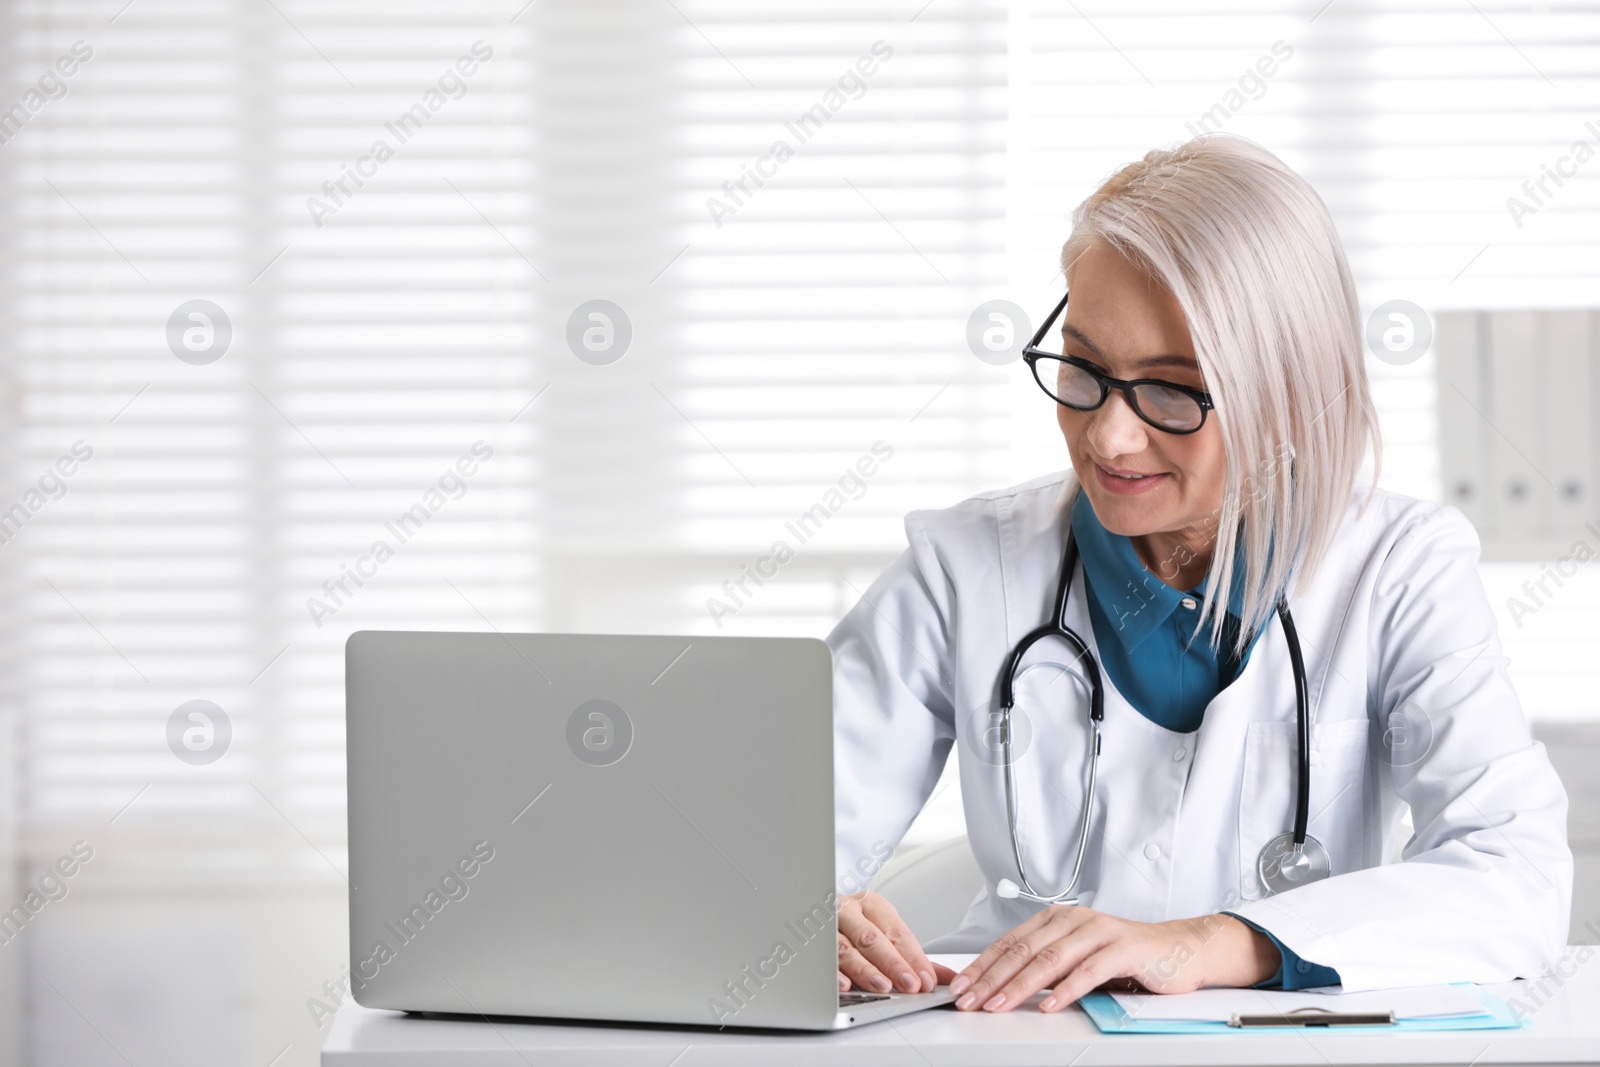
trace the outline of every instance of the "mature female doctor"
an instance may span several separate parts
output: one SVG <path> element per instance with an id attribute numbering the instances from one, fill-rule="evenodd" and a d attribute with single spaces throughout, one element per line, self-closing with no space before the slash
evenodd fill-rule
<path id="1" fill-rule="evenodd" d="M 1564 790 L 1520 711 L 1476 565 L 1476 532 L 1456 509 L 1355 484 L 1367 444 L 1380 445 L 1364 368 L 1355 289 L 1329 213 L 1313 189 L 1269 152 L 1242 138 L 1213 134 L 1125 166 L 1078 208 L 1062 259 L 1071 298 L 1058 308 L 1062 346 L 1026 357 L 1054 407 L 1073 470 L 906 518 L 909 545 L 830 635 L 835 671 L 838 869 L 846 872 L 901 838 L 956 748 L 969 838 L 986 883 L 957 931 L 930 948 L 983 953 L 959 975 L 933 966 L 887 900 L 870 892 L 840 898 L 839 986 L 914 991 L 948 980 L 962 1010 L 1008 1011 L 1045 989 L 1041 1010 L 1059 1010 L 1102 983 L 1169 993 L 1210 985 L 1343 985 L 1346 990 L 1463 980 L 1485 982 L 1547 973 L 1566 944 L 1571 883 Z M 1395 857 L 1406 812 L 1414 828 Z"/>

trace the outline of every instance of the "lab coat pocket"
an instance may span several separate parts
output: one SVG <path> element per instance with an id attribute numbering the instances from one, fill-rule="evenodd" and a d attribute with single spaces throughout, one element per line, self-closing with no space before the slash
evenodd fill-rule
<path id="1" fill-rule="evenodd" d="M 1335 875 L 1362 867 L 1363 805 L 1367 759 L 1368 720 L 1364 717 L 1316 724 L 1312 733 L 1308 833 L 1326 847 Z M 1259 721 L 1250 723 L 1246 733 L 1238 824 L 1239 897 L 1252 901 L 1266 895 L 1257 870 L 1260 852 L 1272 839 L 1294 828 L 1298 752 L 1295 722 Z"/>

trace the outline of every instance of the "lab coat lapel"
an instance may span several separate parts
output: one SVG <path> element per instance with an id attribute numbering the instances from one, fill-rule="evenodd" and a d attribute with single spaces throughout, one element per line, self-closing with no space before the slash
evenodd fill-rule
<path id="1" fill-rule="evenodd" d="M 1185 847 L 1178 852 L 1174 875 L 1173 914 L 1203 914 L 1229 909 L 1262 893 L 1255 874 L 1255 853 L 1241 854 L 1245 822 L 1254 825 L 1267 818 L 1281 821 L 1285 830 L 1290 827 L 1294 811 L 1287 805 L 1266 803 L 1245 821 L 1243 781 L 1253 722 L 1269 724 L 1256 727 L 1256 733 L 1271 732 L 1275 743 L 1295 730 L 1295 697 L 1291 663 L 1283 630 L 1275 620 L 1255 647 L 1242 673 L 1210 702 L 1195 738 L 1187 801 L 1179 819 L 1179 836 Z M 1251 770 L 1274 797 L 1293 788 L 1291 757 L 1278 758 L 1280 745 L 1258 755 L 1259 765 Z"/>

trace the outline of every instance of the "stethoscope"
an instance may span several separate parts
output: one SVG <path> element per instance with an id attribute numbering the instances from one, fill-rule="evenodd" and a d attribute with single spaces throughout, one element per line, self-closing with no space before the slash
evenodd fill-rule
<path id="1" fill-rule="evenodd" d="M 1045 904 L 1077 905 L 1079 897 L 1070 896 L 1079 879 L 1093 816 L 1097 767 L 1101 749 L 1100 728 L 1104 718 L 1103 684 L 1098 663 L 1081 637 L 1066 622 L 1067 603 L 1079 553 L 1069 526 L 1053 619 L 1024 636 L 1008 657 L 1000 688 L 1001 713 L 1000 734 L 1007 818 L 1013 854 L 1021 884 L 1002 878 L 995 887 L 999 898 L 1021 898 Z M 1032 888 L 1023 860 L 1018 834 L 1010 723 L 1017 668 L 1024 654 L 1038 641 L 1056 636 L 1069 642 L 1084 667 L 1089 683 L 1089 763 L 1086 794 L 1071 879 L 1064 890 L 1052 895 L 1041 894 Z M 1297 793 L 1293 830 L 1275 837 L 1261 849 L 1256 867 L 1267 896 L 1329 877 L 1332 868 L 1327 849 L 1315 838 L 1308 835 L 1310 757 L 1309 708 L 1304 664 L 1297 633 L 1285 600 L 1278 601 L 1277 612 L 1287 640 L 1295 684 L 1298 732 Z"/>

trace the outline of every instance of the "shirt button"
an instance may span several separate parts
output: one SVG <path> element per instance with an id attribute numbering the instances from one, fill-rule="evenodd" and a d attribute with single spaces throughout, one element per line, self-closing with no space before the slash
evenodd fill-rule
<path id="1" fill-rule="evenodd" d="M 1172 758 L 1174 762 L 1182 761 L 1187 756 L 1187 750 L 1183 747 L 1178 747 L 1173 753 Z"/>
<path id="2" fill-rule="evenodd" d="M 1309 973 L 1312 964 L 1304 960 L 1299 960 L 1296 964 L 1296 971 L 1303 974 Z"/>
<path id="3" fill-rule="evenodd" d="M 1309 763 L 1314 766 L 1320 765 L 1321 761 L 1320 751 L 1314 750 L 1309 753 Z"/>
<path id="4" fill-rule="evenodd" d="M 1191 610 L 1196 609 L 1197 603 L 1193 598 L 1185 597 L 1180 602 L 1182 607 Z"/>
<path id="5" fill-rule="evenodd" d="M 1155 844 L 1151 843 L 1146 845 L 1143 851 L 1145 858 L 1152 861 L 1157 860 L 1160 856 L 1160 849 Z"/>

